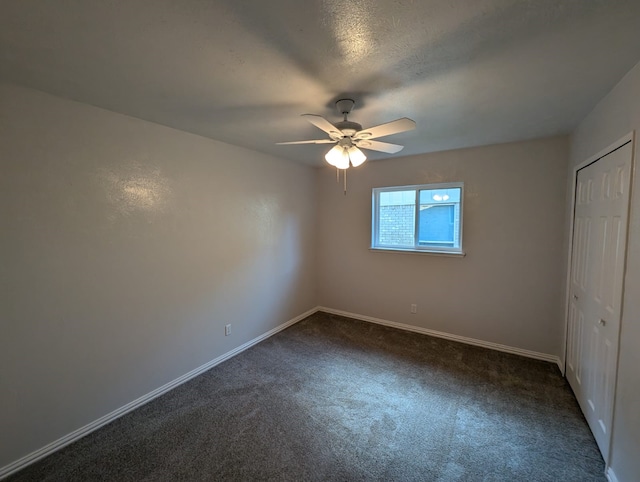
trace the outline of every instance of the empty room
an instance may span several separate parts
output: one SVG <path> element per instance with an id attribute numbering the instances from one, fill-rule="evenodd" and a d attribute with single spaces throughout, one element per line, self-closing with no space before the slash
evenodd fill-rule
<path id="1" fill-rule="evenodd" d="M 0 9 L 0 479 L 7 481 L 269 480 L 276 481 L 640 481 L 640 181 L 636 174 L 640 115 L 640 3 L 636 0 L 380 0 L 253 1 L 249 0 L 1 0 Z"/>

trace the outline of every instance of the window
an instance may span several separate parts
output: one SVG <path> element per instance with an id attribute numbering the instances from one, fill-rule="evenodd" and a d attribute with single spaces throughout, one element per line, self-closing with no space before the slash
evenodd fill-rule
<path id="1" fill-rule="evenodd" d="M 372 204 L 372 249 L 462 254 L 462 225 L 463 183 L 449 183 L 379 188 L 373 189 Z"/>

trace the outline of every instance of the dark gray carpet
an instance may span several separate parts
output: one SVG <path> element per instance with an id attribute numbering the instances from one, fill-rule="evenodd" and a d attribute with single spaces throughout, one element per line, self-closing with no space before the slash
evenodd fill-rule
<path id="1" fill-rule="evenodd" d="M 271 480 L 527 481 L 604 481 L 604 464 L 572 393 L 555 365 L 330 315 L 319 312 L 163 396 L 7 479 L 13 481 Z"/>

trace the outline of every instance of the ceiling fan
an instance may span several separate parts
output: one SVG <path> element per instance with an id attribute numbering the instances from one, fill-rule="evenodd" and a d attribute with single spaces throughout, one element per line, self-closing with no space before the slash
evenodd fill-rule
<path id="1" fill-rule="evenodd" d="M 283 142 L 276 143 L 280 145 L 309 144 L 337 144 L 325 154 L 326 161 L 339 169 L 347 169 L 351 166 L 357 167 L 367 160 L 361 149 L 373 150 L 392 154 L 400 151 L 405 146 L 373 140 L 377 138 L 412 130 L 416 125 L 414 121 L 405 117 L 390 122 L 366 129 L 356 122 L 349 121 L 347 117 L 355 105 L 355 101 L 351 99 L 341 99 L 336 102 L 337 111 L 344 116 L 342 121 L 333 124 L 321 116 L 312 114 L 303 114 L 302 117 L 306 118 L 309 122 L 325 132 L 329 135 L 329 139 L 322 139 L 301 141 Z"/>

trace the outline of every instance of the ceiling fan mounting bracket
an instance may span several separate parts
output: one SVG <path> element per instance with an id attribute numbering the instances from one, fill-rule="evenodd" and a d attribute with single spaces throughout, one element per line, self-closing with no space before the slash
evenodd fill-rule
<path id="1" fill-rule="evenodd" d="M 351 99 L 341 99 L 335 102 L 335 104 L 338 111 L 341 115 L 345 115 L 349 114 L 352 110 L 355 104 L 355 101 Z"/>

